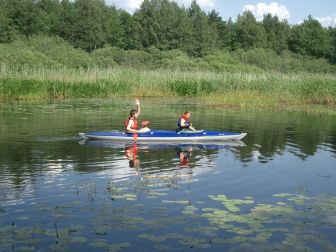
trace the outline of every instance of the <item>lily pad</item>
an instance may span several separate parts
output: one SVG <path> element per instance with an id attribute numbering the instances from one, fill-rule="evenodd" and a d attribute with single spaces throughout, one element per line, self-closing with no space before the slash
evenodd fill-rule
<path id="1" fill-rule="evenodd" d="M 184 238 L 179 240 L 179 243 L 183 245 L 187 246 L 191 248 L 210 248 L 211 246 L 207 240 L 203 238 L 185 237 Z"/>
<path id="2" fill-rule="evenodd" d="M 28 220 L 31 219 L 27 216 L 20 216 L 19 215 L 18 220 Z"/>
<path id="3" fill-rule="evenodd" d="M 101 235 L 106 235 L 108 232 L 109 230 L 110 232 L 111 228 L 109 225 L 100 225 L 102 226 L 95 227 L 93 231 L 94 234 Z"/>
<path id="4" fill-rule="evenodd" d="M 169 200 L 162 200 L 162 203 L 178 204 L 180 204 L 184 205 L 189 204 L 189 201 L 185 200 L 175 200 L 177 201 Z"/>
<path id="5" fill-rule="evenodd" d="M 96 239 L 88 245 L 92 246 L 90 247 L 100 248 L 104 248 L 109 246 L 109 244 L 107 240 L 101 239 Z"/>
<path id="6" fill-rule="evenodd" d="M 145 233 L 140 235 L 139 234 L 139 238 L 146 239 L 150 241 L 152 241 L 161 242 L 166 240 L 166 237 L 162 236 L 155 236 L 151 234 Z"/>
<path id="7" fill-rule="evenodd" d="M 155 191 L 147 193 L 150 195 L 157 196 L 164 196 L 169 195 L 167 193 L 157 192 L 153 192 Z"/>
<path id="8" fill-rule="evenodd" d="M 166 245 L 162 244 L 155 244 L 154 248 L 155 248 L 156 251 L 173 251 L 175 250 Z"/>
<path id="9" fill-rule="evenodd" d="M 117 252 L 125 248 L 127 248 L 131 245 L 128 243 L 121 243 L 117 244 L 109 244 L 107 247 L 107 251 L 110 252 Z"/>
<path id="10" fill-rule="evenodd" d="M 87 238 L 83 237 L 72 237 L 70 241 L 72 243 L 85 243 L 87 240 Z"/>
<path id="11" fill-rule="evenodd" d="M 237 205 L 246 204 L 252 204 L 255 202 L 251 199 L 247 199 L 243 200 L 237 199 L 229 199 L 224 195 L 209 195 L 209 198 L 213 200 L 222 202 L 223 205 L 231 212 L 239 212 L 240 210 L 237 206 Z"/>

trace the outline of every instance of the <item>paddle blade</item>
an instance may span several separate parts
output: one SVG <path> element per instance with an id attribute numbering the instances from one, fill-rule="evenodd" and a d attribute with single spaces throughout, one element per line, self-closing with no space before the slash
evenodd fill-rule
<path id="1" fill-rule="evenodd" d="M 142 121 L 142 124 L 141 122 L 142 127 L 149 127 L 147 126 L 151 123 L 147 120 L 146 121 Z"/>

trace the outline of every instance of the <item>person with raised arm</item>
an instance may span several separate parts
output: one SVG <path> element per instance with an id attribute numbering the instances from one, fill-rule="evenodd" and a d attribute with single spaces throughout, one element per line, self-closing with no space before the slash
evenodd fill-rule
<path id="1" fill-rule="evenodd" d="M 137 120 L 140 114 L 140 103 L 138 99 L 135 99 L 136 104 L 137 108 L 136 109 L 132 109 L 130 112 L 129 118 L 126 120 L 125 124 L 126 128 L 126 132 L 129 133 L 137 133 L 138 131 L 138 120 Z"/>

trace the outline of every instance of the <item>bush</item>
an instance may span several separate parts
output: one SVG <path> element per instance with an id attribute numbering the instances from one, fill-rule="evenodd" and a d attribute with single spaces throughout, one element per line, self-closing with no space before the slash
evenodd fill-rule
<path id="1" fill-rule="evenodd" d="M 329 63 L 326 59 L 322 58 L 315 58 L 292 53 L 288 51 L 283 51 L 279 56 L 274 51 L 267 49 L 256 48 L 251 50 L 245 51 L 243 49 L 239 49 L 233 52 L 232 53 L 233 57 L 242 63 L 256 66 L 264 70 L 269 70 L 281 72 L 301 72 L 301 71 L 313 73 L 321 72 L 324 73 L 336 73 L 336 66 Z"/>
<path id="2" fill-rule="evenodd" d="M 91 54 L 91 56 L 95 63 L 98 67 L 108 68 L 113 67 L 118 65 L 116 61 L 114 59 L 114 49 L 110 47 L 105 48 L 99 49 L 93 51 Z"/>
<path id="3" fill-rule="evenodd" d="M 26 68 L 33 68 L 37 69 L 45 67 L 52 67 L 56 66 L 59 67 L 60 65 L 56 62 L 48 57 L 44 54 L 40 52 L 34 51 L 28 48 L 20 43 L 15 42 L 10 44 L 0 44 L 0 62 L 5 65 L 11 68 L 19 69 Z"/>
<path id="4" fill-rule="evenodd" d="M 8 44 L 0 44 L 0 58 L 2 63 L 10 67 L 18 68 L 22 67 L 39 68 L 57 68 L 61 67 L 78 68 L 86 68 L 93 66 L 93 62 L 89 55 L 83 51 L 78 49 L 75 49 L 61 38 L 55 37 L 50 37 L 36 36 L 31 38 L 17 40 Z"/>
<path id="5" fill-rule="evenodd" d="M 48 37 L 36 36 L 28 40 L 29 47 L 36 51 L 45 54 L 49 58 L 61 65 L 72 68 L 78 68 L 82 67 L 87 68 L 94 65 L 93 61 L 88 54 L 80 49 L 75 49 L 69 44 L 61 38 L 57 37 Z"/>
<path id="6" fill-rule="evenodd" d="M 265 71 L 273 71 L 285 73 L 296 72 L 323 73 L 336 73 L 336 66 L 331 64 L 325 59 L 321 58 L 319 59 L 308 56 L 304 56 L 285 51 L 278 55 L 273 50 L 257 48 L 246 51 L 241 49 L 231 52 L 224 50 L 215 50 L 202 57 L 191 57 L 185 52 L 180 50 L 162 51 L 154 47 L 151 47 L 141 51 L 133 50 L 125 50 L 114 47 L 108 47 L 95 50 L 90 53 L 74 48 L 64 40 L 58 37 L 35 36 L 30 38 L 21 38 L 8 44 L 0 44 L 0 60 L 1 64 L 9 68 L 19 69 L 24 68 L 36 69 L 47 68 L 68 68 L 75 69 L 82 68 L 86 69 L 91 68 L 109 68 L 118 66 L 142 69 L 165 69 L 187 71 L 191 70 L 196 71 L 206 71 L 240 73 L 254 73 L 259 74 Z"/>

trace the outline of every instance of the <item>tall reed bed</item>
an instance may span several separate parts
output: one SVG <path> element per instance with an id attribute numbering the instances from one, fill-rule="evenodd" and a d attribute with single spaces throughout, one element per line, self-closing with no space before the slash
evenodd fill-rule
<path id="1" fill-rule="evenodd" d="M 287 73 L 265 72 L 259 73 L 229 72 L 167 70 L 162 69 L 148 70 L 118 67 L 109 69 L 92 68 L 88 69 L 81 68 L 77 69 L 59 68 L 55 69 L 39 69 L 23 68 L 17 69 L 0 66 L 0 100 L 24 99 L 65 98 L 88 97 L 111 97 L 134 96 L 161 97 L 173 97 L 182 96 L 198 98 L 210 104 L 231 104 L 248 106 L 249 102 L 256 101 L 267 106 L 275 103 L 298 103 L 336 105 L 336 77 L 332 74 Z"/>

